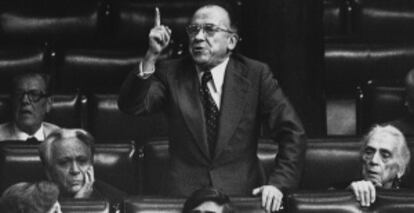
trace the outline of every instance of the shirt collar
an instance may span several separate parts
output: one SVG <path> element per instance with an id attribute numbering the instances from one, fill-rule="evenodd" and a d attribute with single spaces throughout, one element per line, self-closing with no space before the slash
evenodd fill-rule
<path id="1" fill-rule="evenodd" d="M 225 60 L 216 66 L 210 69 L 210 71 L 212 75 L 213 83 L 213 87 L 216 92 L 221 91 L 224 80 L 225 72 L 229 61 L 229 57 L 228 56 Z M 201 80 L 203 73 L 199 68 L 196 68 L 198 73 L 199 80 L 201 83 Z"/>
<path id="2" fill-rule="evenodd" d="M 43 123 L 42 123 L 39 129 L 32 135 L 30 135 L 25 132 L 24 132 L 17 127 L 17 125 L 14 125 L 14 131 L 15 135 L 18 140 L 22 140 L 24 141 L 28 139 L 29 138 L 34 137 L 39 141 L 44 141 L 44 130 Z"/>

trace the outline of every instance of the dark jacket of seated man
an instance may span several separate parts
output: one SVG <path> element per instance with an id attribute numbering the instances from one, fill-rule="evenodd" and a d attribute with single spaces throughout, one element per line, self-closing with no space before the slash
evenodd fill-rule
<path id="1" fill-rule="evenodd" d="M 120 203 L 127 194 L 108 184 L 98 180 L 95 180 L 93 163 L 94 145 L 94 140 L 92 136 L 84 130 L 78 129 L 61 129 L 49 135 L 44 142 L 40 144 L 39 149 L 40 158 L 44 166 L 46 175 L 50 181 L 54 182 L 59 186 L 61 193 L 61 198 L 91 198 L 104 199 L 109 201 L 112 203 Z"/>

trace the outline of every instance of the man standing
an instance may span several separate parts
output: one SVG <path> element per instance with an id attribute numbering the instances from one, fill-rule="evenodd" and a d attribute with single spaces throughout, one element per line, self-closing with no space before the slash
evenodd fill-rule
<path id="1" fill-rule="evenodd" d="M 267 65 L 240 55 L 232 54 L 238 42 L 237 30 L 231 20 L 230 15 L 226 9 L 217 5 L 206 5 L 196 11 L 187 29 L 190 57 L 156 63 L 161 53 L 169 44 L 171 32 L 169 28 L 160 24 L 160 15 L 157 8 L 154 28 L 149 32 L 149 48 L 139 68 L 130 73 L 122 87 L 118 102 L 120 109 L 125 112 L 136 115 L 162 110 L 166 112 L 169 124 L 170 156 L 166 193 L 187 196 L 199 188 L 212 186 L 229 195 L 239 195 L 262 194 L 262 204 L 268 211 L 279 209 L 284 190 L 293 188 L 298 185 L 306 145 L 304 130 L 292 107 L 282 92 Z M 274 140 L 279 143 L 279 152 L 276 159 L 276 165 L 266 182 L 260 181 L 260 163 L 257 157 L 257 141 L 262 120 L 267 122 Z"/>
<path id="2" fill-rule="evenodd" d="M 52 104 L 49 89 L 49 76 L 42 73 L 28 72 L 16 76 L 13 81 L 13 88 L 11 94 L 11 104 L 13 113 L 12 122 L 5 123 L 0 125 L 0 141 L 9 140 L 19 140 L 31 142 L 37 142 L 42 141 L 53 131 L 59 129 L 59 127 L 53 124 L 44 121 L 46 114 L 50 111 Z"/>

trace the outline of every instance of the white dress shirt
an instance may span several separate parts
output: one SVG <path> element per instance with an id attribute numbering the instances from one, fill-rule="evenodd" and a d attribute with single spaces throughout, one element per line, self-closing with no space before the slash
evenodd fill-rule
<path id="1" fill-rule="evenodd" d="M 214 101 L 219 109 L 220 109 L 221 103 L 222 89 L 224 81 L 225 73 L 227 65 L 229 61 L 229 57 L 221 63 L 210 70 L 210 71 L 212 75 L 212 81 L 207 82 L 207 86 Z M 203 74 L 203 72 L 198 69 L 197 70 L 200 84 L 201 86 L 201 81 Z"/>
<path id="2" fill-rule="evenodd" d="M 44 141 L 45 138 L 44 131 L 43 123 L 38 130 L 32 135 L 30 135 L 22 131 L 15 125 L 14 126 L 14 134 L 16 138 L 16 140 L 26 141 L 29 138 L 34 137 L 39 141 Z"/>

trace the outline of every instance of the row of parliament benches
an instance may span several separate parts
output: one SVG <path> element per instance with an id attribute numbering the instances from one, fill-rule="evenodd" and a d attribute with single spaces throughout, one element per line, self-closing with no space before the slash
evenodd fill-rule
<path id="1" fill-rule="evenodd" d="M 279 212 L 284 213 L 390 213 L 410 213 L 414 211 L 414 191 L 379 191 L 377 195 L 375 203 L 368 207 L 361 207 L 359 203 L 355 199 L 354 195 L 350 191 L 338 190 L 332 190 L 330 191 L 311 192 L 307 191 L 299 191 L 288 193 L 284 200 L 283 209 Z M 140 196 L 132 196 L 125 199 L 123 206 L 119 208 L 117 212 L 115 212 L 108 202 L 100 200 L 65 200 L 61 201 L 62 209 L 63 213 L 180 213 L 185 199 L 183 198 L 152 197 Z M 262 213 L 266 212 L 261 208 L 259 198 L 236 197 L 230 198 L 237 213 Z"/>
<path id="2" fill-rule="evenodd" d="M 307 1 L 309 5 L 319 5 L 322 9 L 307 11 L 301 4 L 294 1 L 268 1 L 226 0 L 236 5 L 243 39 L 240 43 L 240 52 L 270 64 L 286 92 L 294 102 L 299 112 L 303 111 L 302 106 L 310 107 L 306 104 L 297 104 L 294 99 L 315 100 L 310 94 L 317 93 L 316 97 L 321 97 L 320 107 L 325 107 L 325 96 L 329 104 L 346 100 L 346 103 L 338 107 L 347 110 L 355 103 L 350 99 L 356 87 L 371 79 L 402 79 L 409 69 L 413 67 L 414 47 L 412 26 L 414 10 L 414 4 L 408 0 L 321 0 Z M 21 0 L 15 1 L 1 1 L 0 6 L 0 43 L 4 44 L 0 50 L 0 74 L 6 76 L 7 72 L 29 68 L 48 71 L 56 77 L 56 90 L 65 91 L 77 89 L 115 92 L 127 72 L 133 67 L 146 50 L 148 29 L 152 26 L 153 8 L 159 5 L 162 15 L 162 22 L 173 29 L 174 43 L 168 55 L 173 57 L 186 53 L 186 37 L 184 28 L 192 12 L 201 1 L 177 0 L 173 1 L 125 0 L 120 1 L 108 0 L 75 1 L 63 0 L 43 0 L 31 2 Z M 318 22 L 318 27 L 310 24 L 304 26 L 300 25 L 309 15 L 314 14 L 309 22 Z M 325 120 L 312 120 L 312 125 L 305 123 L 308 128 L 325 123 Z M 296 89 L 306 85 L 303 96 Z M 305 122 L 308 115 L 313 113 L 303 113 Z"/>
<path id="3" fill-rule="evenodd" d="M 95 174 L 96 178 L 111 184 L 131 195 L 147 195 L 158 196 L 166 194 L 163 187 L 165 172 L 168 168 L 169 156 L 167 139 L 155 139 L 138 148 L 133 144 L 128 143 L 106 144 L 97 144 L 94 159 Z M 304 190 L 325 190 L 337 184 L 346 182 L 361 178 L 360 151 L 361 143 L 359 138 L 326 138 L 322 139 L 309 139 L 305 162 L 299 189 Z M 45 178 L 38 153 L 37 146 L 24 144 L 16 142 L 3 142 L 0 146 L 0 191 L 14 183 L 24 181 L 37 181 Z M 262 176 L 264 181 L 273 167 L 278 147 L 269 140 L 261 139 L 257 151 L 262 169 Z M 413 173 L 409 173 L 403 180 L 402 184 L 405 188 L 414 189 Z M 412 163 L 409 171 L 413 171 L 414 167 Z M 414 141 L 409 140 L 410 148 Z"/>
<path id="4" fill-rule="evenodd" d="M 117 102 L 118 94 L 98 94 L 86 95 L 79 93 L 72 93 L 70 94 L 56 94 L 52 96 L 53 102 L 52 109 L 46 116 L 46 121 L 53 123 L 66 128 L 82 128 L 87 130 L 97 139 L 101 142 L 112 140 L 133 140 L 139 144 L 151 137 L 168 136 L 168 127 L 166 119 L 163 113 L 140 116 L 133 116 L 122 113 L 118 108 Z M 0 96 L 0 123 L 10 121 L 12 117 L 9 95 L 4 94 Z"/>
<path id="5" fill-rule="evenodd" d="M 28 69 L 46 71 L 54 76 L 55 84 L 54 88 L 58 91 L 70 91 L 77 90 L 99 92 L 117 92 L 124 77 L 145 53 L 148 43 L 148 33 L 153 24 L 155 6 L 161 10 L 161 23 L 170 27 L 173 31 L 171 44 L 165 55 L 167 58 L 180 56 L 186 54 L 188 40 L 185 28 L 196 8 L 209 0 L 55 0 L 2 0 L 0 4 L 0 88 L 6 88 L 10 74 L 15 71 L 19 72 Z M 237 51 L 249 57 L 263 61 L 269 64 L 287 94 L 302 116 L 309 133 L 322 135 L 323 116 L 322 99 L 320 69 L 315 74 L 312 68 L 315 61 L 321 61 L 323 55 L 319 55 L 307 45 L 316 43 L 313 34 L 308 28 L 306 21 L 310 10 L 303 0 L 285 1 L 263 0 L 259 1 L 239 0 L 221 0 L 232 5 L 239 24 L 241 40 L 238 44 Z"/>
<path id="6" fill-rule="evenodd" d="M 369 80 L 379 81 L 386 80 L 397 81 L 402 87 L 404 78 L 410 69 L 414 68 L 414 31 L 412 27 L 414 20 L 414 6 L 413 1 L 407 0 L 321 0 L 323 7 L 321 18 L 323 35 L 323 60 L 325 91 L 327 106 L 327 131 L 329 135 L 337 134 L 359 134 L 362 127 L 355 108 L 358 103 L 354 96 L 356 88 L 364 85 Z"/>
<path id="7" fill-rule="evenodd" d="M 173 41 L 164 56 L 169 58 L 183 55 L 187 50 L 187 37 L 185 29 L 193 12 L 205 1 L 201 0 L 154 1 L 132 1 L 92 0 L 86 1 L 70 0 L 42 0 L 31 2 L 22 0 L 0 2 L 0 90 L 8 87 L 10 79 L 17 73 L 29 70 L 42 71 L 51 74 L 55 80 L 54 89 L 66 92 L 78 89 L 99 92 L 117 92 L 126 75 L 146 53 L 149 32 L 154 23 L 154 7 L 160 7 L 162 23 L 168 26 L 173 30 Z M 242 1 L 234 0 L 227 0 L 230 5 L 234 5 L 238 17 L 243 5 Z M 246 44 L 249 38 L 242 43 Z"/>
<path id="8" fill-rule="evenodd" d="M 113 140 L 134 140 L 136 143 L 141 144 L 148 139 L 152 137 L 162 137 L 168 135 L 168 125 L 166 116 L 162 113 L 140 116 L 133 116 L 122 113 L 118 108 L 117 103 L 118 94 L 84 94 L 79 92 L 68 94 L 57 94 L 53 95 L 53 103 L 51 112 L 47 115 L 46 120 L 63 127 L 72 128 L 83 128 L 89 131 L 94 137 L 100 141 Z M 355 98 L 357 102 L 358 135 L 365 134 L 373 124 L 381 123 L 394 120 L 407 115 L 407 111 L 404 105 L 405 93 L 404 87 L 384 82 L 379 82 L 371 81 L 355 93 Z M 11 120 L 11 108 L 8 94 L 0 94 L 0 123 Z M 263 131 L 264 137 L 267 131 Z"/>

